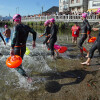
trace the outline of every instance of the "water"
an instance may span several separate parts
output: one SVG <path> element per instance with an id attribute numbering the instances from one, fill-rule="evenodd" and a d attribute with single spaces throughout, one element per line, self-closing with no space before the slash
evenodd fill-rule
<path id="1" fill-rule="evenodd" d="M 42 43 L 44 39 L 45 38 L 37 38 L 36 44 L 36 48 L 34 50 L 32 47 L 32 38 L 31 33 L 28 38 L 27 45 L 30 51 L 30 53 L 29 55 L 25 55 L 23 61 L 23 67 L 29 76 L 31 76 L 34 81 L 30 85 L 25 78 L 20 75 L 13 69 L 8 68 L 5 63 L 7 58 L 10 56 L 10 48 L 11 40 L 5 47 L 2 41 L 0 43 L 0 53 L 3 55 L 0 55 L 0 98 L 1 98 L 0 100 L 22 100 L 21 97 L 23 97 L 23 100 L 34 100 L 30 98 L 33 97 L 34 97 L 32 93 L 36 91 L 38 91 L 39 92 L 36 93 L 40 93 L 39 90 L 41 89 L 41 84 L 45 83 L 47 80 L 46 76 L 43 77 L 42 74 L 44 74 L 48 75 L 48 73 L 58 73 L 57 68 L 60 62 L 51 60 L 50 51 L 49 52 L 45 46 L 44 48 Z M 70 31 L 66 31 L 62 32 L 59 32 L 58 35 L 58 40 L 56 44 L 64 45 L 68 47 L 68 51 L 62 54 L 60 54 L 61 60 L 63 62 L 64 60 L 62 59 L 67 59 L 75 61 L 79 60 L 79 55 L 76 53 L 80 51 L 79 50 L 76 45 L 71 43 L 71 35 Z M 14 31 L 14 28 L 11 28 L 11 39 Z M 4 28 L 0 28 L 0 29 L 1 34 L 4 30 Z M 40 34 L 41 33 L 38 33 L 38 37 Z M 88 44 L 87 45 L 88 47 Z M 61 66 L 62 68 L 62 65 Z M 25 99 L 26 98 L 28 99 Z"/>

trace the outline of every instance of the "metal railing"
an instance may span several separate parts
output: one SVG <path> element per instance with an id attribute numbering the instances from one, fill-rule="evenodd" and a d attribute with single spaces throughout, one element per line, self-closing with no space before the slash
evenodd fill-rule
<path id="1" fill-rule="evenodd" d="M 32 22 L 32 21 L 36 22 L 41 21 L 45 21 L 51 18 L 56 18 L 54 19 L 58 22 L 82 22 L 81 17 L 81 15 L 52 15 L 48 16 L 40 16 L 28 17 L 24 17 L 22 18 L 22 22 Z M 93 15 L 91 16 L 87 16 L 88 21 L 91 22 L 99 22 L 100 20 L 97 15 Z"/>

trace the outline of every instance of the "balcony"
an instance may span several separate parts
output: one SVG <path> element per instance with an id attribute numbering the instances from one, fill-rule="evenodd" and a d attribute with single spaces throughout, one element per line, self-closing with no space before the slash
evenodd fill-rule
<path id="1" fill-rule="evenodd" d="M 65 5 L 69 3 L 67 1 L 63 1 L 63 5 Z"/>

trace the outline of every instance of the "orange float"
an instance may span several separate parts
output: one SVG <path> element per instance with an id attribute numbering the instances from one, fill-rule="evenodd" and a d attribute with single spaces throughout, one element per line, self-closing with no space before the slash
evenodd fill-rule
<path id="1" fill-rule="evenodd" d="M 6 64 L 9 68 L 16 68 L 21 65 L 22 61 L 22 58 L 20 56 L 16 55 L 12 56 L 11 55 L 8 59 L 7 57 Z"/>
<path id="2" fill-rule="evenodd" d="M 54 48 L 60 53 L 65 53 L 63 52 L 67 51 L 67 47 L 65 46 L 54 45 Z"/>
<path id="3" fill-rule="evenodd" d="M 88 39 L 89 44 L 90 43 L 94 43 L 96 41 L 96 37 L 90 37 L 92 38 Z"/>
<path id="4" fill-rule="evenodd" d="M 65 46 L 63 46 L 59 49 L 58 50 L 59 53 L 65 53 L 63 52 L 67 51 L 67 47 Z"/>

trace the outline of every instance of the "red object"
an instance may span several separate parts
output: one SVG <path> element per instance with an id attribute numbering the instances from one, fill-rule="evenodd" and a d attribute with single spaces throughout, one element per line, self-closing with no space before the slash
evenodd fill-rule
<path id="1" fill-rule="evenodd" d="M 58 50 L 59 53 L 65 53 L 63 52 L 67 51 L 67 47 L 65 46 L 63 46 L 59 49 Z"/>
<path id="2" fill-rule="evenodd" d="M 16 55 L 12 56 L 11 55 L 8 59 L 7 57 L 6 64 L 9 68 L 16 68 L 20 66 L 22 62 L 22 58 L 20 56 Z"/>
<path id="3" fill-rule="evenodd" d="M 58 50 L 59 53 L 65 53 L 63 52 L 67 51 L 67 47 L 65 46 L 54 45 L 54 47 L 57 51 Z"/>
<path id="4" fill-rule="evenodd" d="M 92 31 L 87 31 L 87 34 L 90 34 L 91 32 Z"/>
<path id="5" fill-rule="evenodd" d="M 88 39 L 89 44 L 90 43 L 94 43 L 96 41 L 96 37 L 90 37 L 92 38 Z"/>
<path id="6" fill-rule="evenodd" d="M 86 48 L 83 47 L 83 51 L 87 52 L 85 51 L 87 51 Z"/>
<path id="7" fill-rule="evenodd" d="M 83 49 L 80 49 L 80 52 L 83 53 Z"/>
<path id="8" fill-rule="evenodd" d="M 80 26 L 79 28 L 79 26 L 75 26 L 75 25 L 71 28 L 72 32 L 72 37 L 79 37 Z"/>

